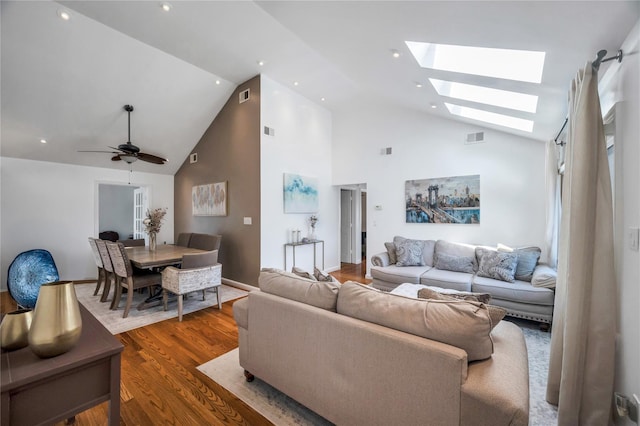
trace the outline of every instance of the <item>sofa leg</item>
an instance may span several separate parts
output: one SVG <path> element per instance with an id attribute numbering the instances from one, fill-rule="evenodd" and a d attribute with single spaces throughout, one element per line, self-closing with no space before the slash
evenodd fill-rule
<path id="1" fill-rule="evenodd" d="M 550 324 L 546 323 L 540 323 L 539 326 L 540 330 L 544 332 L 549 332 L 550 330 Z"/>
<path id="2" fill-rule="evenodd" d="M 247 382 L 251 382 L 253 381 L 255 377 L 249 371 L 245 370 L 244 371 L 244 375 L 246 379 Z"/>

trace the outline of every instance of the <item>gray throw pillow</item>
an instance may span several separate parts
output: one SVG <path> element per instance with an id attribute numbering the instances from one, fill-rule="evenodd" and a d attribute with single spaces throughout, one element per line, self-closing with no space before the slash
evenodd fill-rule
<path id="1" fill-rule="evenodd" d="M 488 293 L 479 293 L 449 290 L 446 292 L 439 292 L 430 288 L 423 288 L 418 291 L 418 298 L 426 299 L 445 300 L 460 300 L 484 303 L 484 304 L 488 304 L 491 299 L 491 295 Z"/>
<path id="2" fill-rule="evenodd" d="M 392 242 L 385 242 L 384 244 L 388 254 L 389 258 L 389 263 L 394 265 L 397 261 L 396 251 L 396 247 L 394 243 Z"/>
<path id="3" fill-rule="evenodd" d="M 516 280 L 531 282 L 533 277 L 533 273 L 541 255 L 541 248 L 532 246 L 514 249 L 502 244 L 498 244 L 498 250 L 504 252 L 515 252 L 518 256 L 518 260 L 515 275 Z"/>
<path id="4" fill-rule="evenodd" d="M 420 240 L 414 240 L 406 239 L 396 244 L 396 251 L 397 259 L 396 266 L 423 266 L 425 265 L 422 253 L 424 245 L 424 241 Z"/>
<path id="5" fill-rule="evenodd" d="M 480 261 L 477 274 L 478 276 L 491 278 L 508 282 L 515 282 L 515 274 L 518 258 L 517 252 L 503 252 L 478 248 L 476 248 L 476 254 Z"/>
<path id="6" fill-rule="evenodd" d="M 466 256 L 455 256 L 444 253 L 439 253 L 436 259 L 435 268 L 443 270 L 447 270 L 457 272 L 474 273 L 474 258 Z"/>
<path id="7" fill-rule="evenodd" d="M 320 270 L 316 267 L 314 267 L 314 274 L 313 274 L 316 280 L 320 282 L 333 282 L 333 277 L 329 274 L 325 274 Z"/>
<path id="8" fill-rule="evenodd" d="M 315 276 L 301 268 L 297 267 L 294 266 L 292 269 L 292 273 L 303 278 L 305 278 L 310 279 L 314 281 L 318 281 Z"/>

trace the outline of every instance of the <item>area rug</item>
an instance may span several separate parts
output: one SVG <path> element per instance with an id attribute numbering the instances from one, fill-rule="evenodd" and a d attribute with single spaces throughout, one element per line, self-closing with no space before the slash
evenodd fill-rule
<path id="1" fill-rule="evenodd" d="M 198 367 L 198 370 L 232 393 L 256 411 L 276 425 L 332 425 L 328 421 L 264 382 L 257 378 L 251 383 L 246 382 L 243 369 L 239 366 L 238 349 L 235 349 Z M 557 424 L 557 409 L 545 401 L 546 386 L 549 354 L 550 334 L 519 323 L 524 333 L 529 355 L 530 385 L 530 426 L 551 426 Z"/>
<path id="2" fill-rule="evenodd" d="M 127 295 L 123 295 L 119 310 L 109 310 L 110 302 L 100 302 L 100 295 L 94 296 L 95 284 L 79 284 L 75 286 L 78 300 L 114 335 L 178 316 L 176 299 L 168 303 L 168 310 L 164 311 L 162 304 L 141 311 L 135 308 L 148 297 L 148 293 L 135 292 L 131 309 L 127 318 L 122 318 Z M 184 301 L 183 310 L 183 316 L 195 311 L 202 309 L 215 307 L 217 310 L 217 299 L 213 290 L 207 290 L 205 300 L 202 301 L 201 293 L 191 295 Z M 246 296 L 248 292 L 240 289 L 222 284 L 220 290 L 222 303 Z"/>

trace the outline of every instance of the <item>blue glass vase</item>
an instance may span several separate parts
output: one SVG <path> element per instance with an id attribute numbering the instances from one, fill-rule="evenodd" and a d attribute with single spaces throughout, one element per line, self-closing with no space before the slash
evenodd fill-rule
<path id="1" fill-rule="evenodd" d="M 7 286 L 11 296 L 21 307 L 28 308 L 33 308 L 35 307 L 41 285 L 46 283 L 59 281 L 59 276 L 57 268 L 52 255 L 47 250 L 39 249 L 34 249 L 19 254 L 9 266 Z"/>

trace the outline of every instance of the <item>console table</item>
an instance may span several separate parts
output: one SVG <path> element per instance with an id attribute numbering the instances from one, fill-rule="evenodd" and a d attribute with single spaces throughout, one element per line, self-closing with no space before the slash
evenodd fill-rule
<path id="1" fill-rule="evenodd" d="M 292 243 L 284 243 L 284 270 L 287 271 L 287 246 L 292 248 L 293 267 L 295 264 L 296 248 L 300 246 L 313 245 L 313 259 L 314 269 L 316 266 L 317 250 L 316 248 L 317 244 L 322 244 L 322 270 L 324 270 L 325 259 L 324 258 L 324 240 L 315 240 L 311 241 Z"/>
<path id="2" fill-rule="evenodd" d="M 82 334 L 77 344 L 68 352 L 55 357 L 43 359 L 36 356 L 29 347 L 10 352 L 0 353 L 0 425 L 28 425 L 51 424 L 73 417 L 77 414 L 105 401 L 109 401 L 109 425 L 120 425 L 120 365 L 123 346 L 84 306 L 80 305 L 82 320 Z"/>

